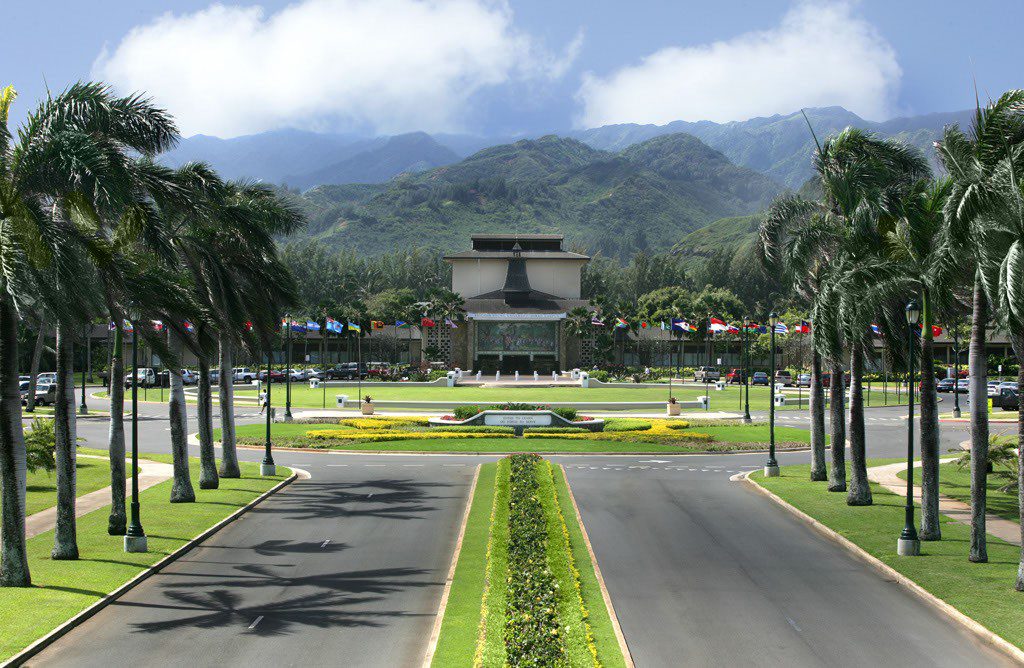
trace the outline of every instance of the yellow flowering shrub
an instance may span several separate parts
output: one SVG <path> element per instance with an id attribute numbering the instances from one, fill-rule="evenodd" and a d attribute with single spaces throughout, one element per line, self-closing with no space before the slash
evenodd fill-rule
<path id="1" fill-rule="evenodd" d="M 391 430 L 356 431 L 345 429 L 323 429 L 306 431 L 306 437 L 318 440 L 341 440 L 363 442 L 381 442 L 420 439 L 427 440 L 490 438 L 511 438 L 515 435 L 508 433 L 449 432 L 422 431 L 414 432 L 391 431 Z"/>
<path id="2" fill-rule="evenodd" d="M 343 419 L 338 422 L 338 426 L 344 426 L 351 427 L 362 430 L 378 430 L 427 426 L 429 422 L 427 418 L 408 417 L 396 418 L 378 417 L 380 418 L 359 418 Z"/>

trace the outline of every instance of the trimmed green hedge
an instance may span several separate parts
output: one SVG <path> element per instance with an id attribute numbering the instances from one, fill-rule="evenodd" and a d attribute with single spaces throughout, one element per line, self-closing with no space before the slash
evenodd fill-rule
<path id="1" fill-rule="evenodd" d="M 530 433 L 553 434 L 580 433 L 585 433 L 590 430 L 578 427 L 529 427 L 524 430 Z"/>
<path id="2" fill-rule="evenodd" d="M 558 590 L 556 581 L 547 563 L 547 521 L 542 504 L 538 499 L 538 484 L 536 476 L 536 464 L 542 460 L 535 453 L 511 456 L 508 564 L 510 574 L 506 604 L 505 646 L 507 659 L 512 666 L 555 666 L 567 664 L 567 654 L 558 613 Z"/>
<path id="3" fill-rule="evenodd" d="M 606 420 L 605 431 L 612 432 L 645 431 L 652 428 L 652 424 L 647 421 L 635 418 L 613 418 Z"/>
<path id="4" fill-rule="evenodd" d="M 496 434 L 510 434 L 514 433 L 513 427 L 480 425 L 479 426 L 469 425 L 447 425 L 431 427 L 429 431 L 440 432 L 466 432 Z"/>

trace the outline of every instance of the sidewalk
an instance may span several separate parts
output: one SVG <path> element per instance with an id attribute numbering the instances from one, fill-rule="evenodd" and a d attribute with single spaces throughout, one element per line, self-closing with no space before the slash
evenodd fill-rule
<path id="1" fill-rule="evenodd" d="M 906 462 L 902 462 L 886 465 L 868 468 L 869 480 L 900 496 L 905 498 L 907 486 L 905 481 L 898 477 L 898 472 L 906 470 Z M 986 518 L 986 533 L 1012 544 L 1021 545 L 1021 531 L 1019 523 L 987 513 Z M 971 522 L 971 505 L 940 495 L 939 502 L 940 512 L 957 522 L 969 526 Z M 914 500 L 921 502 L 921 487 L 914 486 Z M 921 461 L 915 461 L 915 468 L 921 468 Z M 943 458 L 943 462 L 952 460 L 952 458 Z"/>
<path id="2" fill-rule="evenodd" d="M 139 460 L 139 486 L 140 492 L 173 477 L 173 465 L 147 460 Z M 75 514 L 77 518 L 103 507 L 110 505 L 111 486 L 80 496 L 76 498 Z M 55 506 L 34 514 L 26 518 L 26 538 L 30 538 L 50 530 L 54 528 L 57 510 Z M 106 458 L 93 455 L 77 454 L 78 457 L 106 460 Z M 130 470 L 130 460 L 126 469 Z"/>

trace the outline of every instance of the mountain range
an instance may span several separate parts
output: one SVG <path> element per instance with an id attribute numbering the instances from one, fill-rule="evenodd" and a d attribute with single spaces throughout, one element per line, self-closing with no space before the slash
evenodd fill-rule
<path id="1" fill-rule="evenodd" d="M 418 246 L 445 251 L 466 248 L 470 233 L 514 231 L 525 233 L 562 232 L 570 247 L 626 259 L 638 250 L 668 251 L 686 234 L 723 217 L 753 214 L 761 209 L 784 187 L 760 173 L 732 163 L 721 153 L 690 134 L 680 133 L 657 136 L 615 152 L 596 149 L 578 140 L 554 135 L 487 148 L 451 165 L 399 176 L 384 184 L 323 185 L 309 190 L 300 196 L 311 222 L 303 232 L 332 246 L 370 254 Z"/>
<path id="2" fill-rule="evenodd" d="M 353 183 L 383 183 L 396 176 L 453 164 L 487 147 L 511 143 L 513 138 L 450 134 L 411 133 L 402 135 L 369 137 L 350 134 L 327 134 L 296 130 L 280 130 L 229 139 L 198 135 L 185 139 L 176 148 L 160 157 L 174 167 L 190 160 L 206 160 L 228 178 L 252 178 L 303 190 L 318 185 Z M 810 157 L 815 143 L 808 124 L 820 139 L 849 125 L 868 129 L 885 136 L 900 138 L 932 155 L 931 145 L 946 124 L 969 122 L 971 111 L 951 112 L 899 118 L 883 122 L 868 121 L 841 107 L 824 107 L 786 114 L 727 123 L 677 121 L 662 126 L 626 124 L 563 132 L 562 136 L 577 139 L 593 148 L 616 152 L 661 135 L 685 133 L 695 136 L 739 166 L 751 168 L 794 190 L 810 176 Z"/>

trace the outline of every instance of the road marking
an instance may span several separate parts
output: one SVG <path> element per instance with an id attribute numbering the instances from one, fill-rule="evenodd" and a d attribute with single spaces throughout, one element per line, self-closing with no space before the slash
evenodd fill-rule
<path id="1" fill-rule="evenodd" d="M 260 615 L 262 616 L 258 616 L 248 627 L 248 631 L 253 629 L 263 620 L 264 616 Z"/>
<path id="2" fill-rule="evenodd" d="M 421 464 L 404 464 L 403 467 L 422 467 L 425 465 Z"/>
<path id="3" fill-rule="evenodd" d="M 331 542 L 331 539 L 328 538 L 322 543 L 320 547 L 323 549 L 324 548 Z"/>
<path id="4" fill-rule="evenodd" d="M 383 467 L 386 465 L 382 464 L 364 464 L 364 466 L 369 467 Z"/>
<path id="5" fill-rule="evenodd" d="M 638 460 L 638 463 L 654 463 L 661 464 L 668 463 L 672 460 Z"/>
<path id="6" fill-rule="evenodd" d="M 787 621 L 798 633 L 802 632 L 802 629 L 798 626 L 794 620 L 787 616 L 786 617 Z"/>
<path id="7" fill-rule="evenodd" d="M 332 467 L 346 467 L 350 465 L 346 464 L 328 464 L 325 466 Z"/>
<path id="8" fill-rule="evenodd" d="M 374 493 L 370 493 L 368 494 L 367 495 L 367 499 L 368 499 L 372 498 L 373 494 Z"/>

